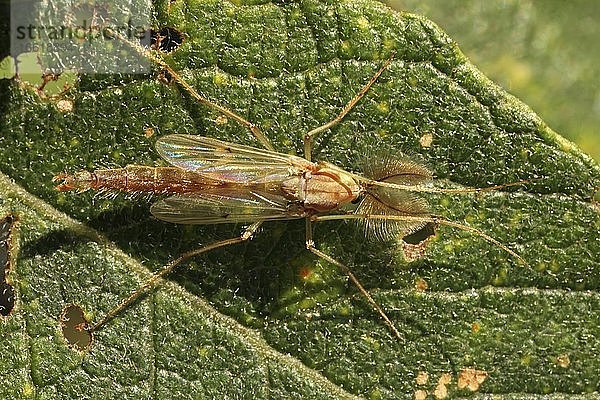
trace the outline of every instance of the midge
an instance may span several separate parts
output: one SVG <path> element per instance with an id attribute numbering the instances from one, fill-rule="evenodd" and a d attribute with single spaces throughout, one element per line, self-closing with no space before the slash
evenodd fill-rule
<path id="1" fill-rule="evenodd" d="M 313 222 L 338 219 L 356 219 L 365 229 L 366 233 L 382 239 L 407 236 L 427 226 L 445 225 L 468 231 L 485 239 L 526 265 L 524 260 L 514 251 L 480 230 L 431 214 L 427 203 L 417 192 L 448 193 L 470 193 L 501 188 L 512 184 L 480 189 L 439 189 L 425 185 L 433 179 L 431 171 L 421 164 L 404 157 L 388 157 L 372 161 L 365 176 L 346 171 L 330 163 L 311 161 L 312 142 L 316 136 L 338 124 L 366 93 L 393 60 L 393 54 L 331 121 L 304 134 L 304 158 L 275 152 L 270 142 L 258 127 L 237 114 L 202 97 L 167 64 L 151 53 L 138 47 L 138 51 L 142 52 L 161 66 L 198 101 L 214 108 L 245 126 L 267 150 L 226 142 L 211 138 L 187 135 L 166 135 L 156 142 L 157 152 L 172 166 L 154 167 L 133 165 L 116 169 L 100 169 L 93 172 L 84 171 L 56 176 L 54 180 L 60 182 L 55 188 L 60 191 L 84 191 L 90 189 L 105 192 L 147 193 L 166 196 L 151 206 L 151 212 L 156 218 L 173 223 L 188 224 L 250 223 L 239 237 L 222 240 L 186 253 L 171 262 L 89 328 L 90 332 L 97 330 L 153 286 L 178 265 L 190 258 L 214 249 L 247 241 L 264 221 L 305 218 L 306 224 L 306 248 L 315 255 L 335 265 L 345 272 L 366 299 L 379 314 L 396 337 L 403 339 L 395 325 L 346 266 L 318 249 L 313 240 Z M 349 203 L 359 203 L 352 213 L 329 214 Z"/>

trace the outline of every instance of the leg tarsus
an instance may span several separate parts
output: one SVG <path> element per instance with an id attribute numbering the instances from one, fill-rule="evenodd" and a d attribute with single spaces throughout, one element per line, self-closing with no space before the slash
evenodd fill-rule
<path id="1" fill-rule="evenodd" d="M 388 59 L 352 99 L 345 105 L 340 113 L 330 121 L 308 132 L 304 136 L 304 155 L 307 160 L 311 161 L 312 146 L 312 142 L 317 135 L 333 127 L 342 121 L 348 113 L 361 99 L 384 71 L 390 64 L 395 54 L 393 52 Z"/>
<path id="2" fill-rule="evenodd" d="M 310 239 L 307 239 L 306 244 L 307 249 L 317 256 L 335 265 L 348 275 L 350 279 L 360 292 L 367 300 L 370 305 L 376 310 L 395 337 L 404 343 L 404 338 L 382 308 L 377 303 L 352 272 L 347 266 L 336 260 L 326 254 L 315 248 L 314 242 Z"/>
<path id="3" fill-rule="evenodd" d="M 271 151 L 275 151 L 274 147 L 268 139 L 262 132 L 257 125 L 249 121 L 240 115 L 200 95 L 190 84 L 186 82 L 180 74 L 174 70 L 171 66 L 158 56 L 151 51 L 144 48 L 139 44 L 131 41 L 120 33 L 115 31 L 110 31 L 110 33 L 131 47 L 140 54 L 146 57 L 153 62 L 166 70 L 173 78 L 180 85 L 195 99 L 199 102 L 218 111 L 227 117 L 231 118 L 247 128 L 256 139 L 267 149 Z"/>
<path id="4" fill-rule="evenodd" d="M 184 253 L 164 266 L 162 270 L 154 274 L 144 282 L 144 284 L 104 315 L 100 320 L 89 327 L 88 331 L 92 333 L 99 330 L 108 322 L 143 295 L 160 283 L 162 278 L 170 273 L 179 265 L 193 257 L 210 251 L 219 248 L 235 244 L 241 243 L 250 239 L 263 222 L 256 222 L 245 229 L 240 236 L 233 238 L 222 240 Z"/>

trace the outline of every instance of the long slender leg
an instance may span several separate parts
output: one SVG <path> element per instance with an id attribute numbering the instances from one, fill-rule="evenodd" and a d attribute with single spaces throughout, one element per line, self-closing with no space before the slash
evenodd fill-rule
<path id="1" fill-rule="evenodd" d="M 274 147 L 266 136 L 262 132 L 258 126 L 247 120 L 238 114 L 202 96 L 173 69 L 170 65 L 150 51 L 144 48 L 137 43 L 131 41 L 116 31 L 111 31 L 113 35 L 131 47 L 136 51 L 153 62 L 165 69 L 173 78 L 180 85 L 197 101 L 214 109 L 220 112 L 224 115 L 236 121 L 246 127 L 257 140 L 268 150 L 275 151 Z"/>
<path id="2" fill-rule="evenodd" d="M 502 243 L 479 229 L 452 221 L 436 216 L 423 216 L 370 214 L 337 214 L 333 215 L 317 215 L 310 217 L 313 222 L 321 221 L 336 220 L 364 219 L 398 221 L 421 222 L 432 223 L 438 225 L 445 225 L 469 232 L 484 239 L 512 256 L 527 268 L 530 268 L 529 264 L 525 260 L 525 259 Z"/>
<path id="3" fill-rule="evenodd" d="M 368 91 L 383 72 L 390 64 L 394 56 L 394 52 L 354 97 L 348 102 L 337 116 L 330 121 L 306 133 L 304 137 L 304 156 L 307 160 L 311 161 L 312 143 L 316 135 L 317 135 L 333 127 L 342 121 L 343 119 L 348 113 Z"/>
<path id="4" fill-rule="evenodd" d="M 392 332 L 402 343 L 404 339 L 398 330 L 382 308 L 377 303 L 352 272 L 347 266 L 338 261 L 317 249 L 312 236 L 312 224 L 310 218 L 306 218 L 306 248 L 312 253 L 330 263 L 335 265 L 348 276 L 353 283 L 358 289 L 361 294 L 365 297 L 368 302 L 378 313 Z"/>
<path id="5" fill-rule="evenodd" d="M 93 332 L 100 329 L 117 315 L 134 302 L 141 296 L 159 284 L 162 278 L 172 272 L 174 268 L 193 257 L 215 249 L 235 244 L 241 243 L 251 238 L 253 234 L 257 231 L 262 222 L 256 222 L 245 229 L 243 233 L 238 237 L 219 241 L 184 253 L 164 266 L 162 270 L 154 274 L 141 286 L 108 312 L 97 322 L 91 325 L 88 331 Z"/>

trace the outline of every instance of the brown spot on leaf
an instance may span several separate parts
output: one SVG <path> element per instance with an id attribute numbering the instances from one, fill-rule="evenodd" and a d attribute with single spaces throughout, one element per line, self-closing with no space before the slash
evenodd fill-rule
<path id="1" fill-rule="evenodd" d="M 433 134 L 429 132 L 426 132 L 421 136 L 419 140 L 420 144 L 423 148 L 430 148 L 433 141 Z"/>
<path id="2" fill-rule="evenodd" d="M 445 373 L 443 374 L 442 374 L 438 381 L 438 383 L 433 393 L 436 399 L 443 399 L 447 397 L 448 395 L 448 390 L 447 385 L 451 382 L 452 378 L 451 374 L 449 373 Z"/>
<path id="3" fill-rule="evenodd" d="M 223 115 L 218 115 L 220 116 L 216 117 L 215 122 L 216 125 L 223 125 L 227 124 L 228 120 L 228 118 L 227 117 Z"/>
<path id="4" fill-rule="evenodd" d="M 570 364 L 570 359 L 568 354 L 562 354 L 556 357 L 556 361 L 559 366 L 563 368 L 568 368 Z"/>
<path id="5" fill-rule="evenodd" d="M 428 289 L 428 285 L 426 281 L 423 278 L 419 277 L 415 280 L 415 289 L 418 291 L 424 291 Z"/>
<path id="6" fill-rule="evenodd" d="M 64 99 L 60 99 L 56 104 L 57 109 L 62 112 L 65 113 L 72 112 L 73 110 L 74 105 L 72 101 L 70 100 Z"/>
<path id="7" fill-rule="evenodd" d="M 416 380 L 417 385 L 425 385 L 428 381 L 428 373 L 425 371 L 419 371 L 417 375 Z"/>
<path id="8" fill-rule="evenodd" d="M 299 274 L 302 280 L 306 280 L 312 275 L 313 271 L 311 267 L 307 266 L 300 268 Z"/>
<path id="9" fill-rule="evenodd" d="M 465 368 L 459 373 L 457 385 L 460 390 L 466 388 L 471 391 L 475 391 L 479 389 L 480 385 L 487 379 L 488 373 L 485 371 L 479 370 L 472 368 Z"/>

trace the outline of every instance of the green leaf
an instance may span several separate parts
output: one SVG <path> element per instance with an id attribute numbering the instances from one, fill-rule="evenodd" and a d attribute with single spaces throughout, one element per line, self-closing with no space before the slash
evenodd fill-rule
<path id="1" fill-rule="evenodd" d="M 82 76 L 58 98 L 45 99 L 18 81 L 0 81 L 0 216 L 9 213 L 19 216 L 10 253 L 14 260 L 9 277 L 19 296 L 13 313 L 0 323 L 0 394 L 5 398 L 340 398 L 356 396 L 377 399 L 421 396 L 462 397 L 472 392 L 464 383 L 479 380 L 471 389 L 512 398 L 572 394 L 595 395 L 599 388 L 600 298 L 600 217 L 592 198 L 600 183 L 600 167 L 546 125 L 530 109 L 485 78 L 438 27 L 422 17 L 397 13 L 374 1 L 323 2 L 317 1 L 281 2 L 239 6 L 217 1 L 156 2 L 157 27 L 172 26 L 186 34 L 184 44 L 167 58 L 200 93 L 257 123 L 280 152 L 301 154 L 303 133 L 330 120 L 395 50 L 394 62 L 341 124 L 317 139 L 314 157 L 357 172 L 368 158 L 410 154 L 427 162 L 445 187 L 478 187 L 537 178 L 525 187 L 479 195 L 429 196 L 436 214 L 482 229 L 522 255 L 531 267 L 526 268 L 481 238 L 443 226 L 421 259 L 406 263 L 399 243 L 368 240 L 352 223 L 325 223 L 315 226 L 317 247 L 348 265 L 405 336 L 401 344 L 337 268 L 306 254 L 303 221 L 267 223 L 252 241 L 199 257 L 95 334 L 90 350 L 79 352 L 67 346 L 58 320 L 65 305 L 78 304 L 90 320 L 97 320 L 170 259 L 189 249 L 240 234 L 242 226 L 174 226 L 150 218 L 148 201 L 140 195 L 132 199 L 56 192 L 50 179 L 60 172 L 120 165 L 160 163 L 152 148 L 156 138 L 168 133 L 193 133 L 258 146 L 244 128 L 196 102 L 174 85 L 166 85 L 155 76 Z"/>
<path id="2" fill-rule="evenodd" d="M 439 25 L 460 44 L 462 50 L 480 70 L 497 83 L 524 101 L 551 126 L 567 138 L 573 141 L 598 162 L 600 158 L 600 136 L 597 128 L 600 124 L 600 109 L 597 105 L 598 81 L 597 77 L 600 58 L 600 47 L 596 45 L 599 25 L 595 22 L 600 18 L 600 9 L 595 2 L 527 1 L 506 2 L 471 0 L 451 1 L 425 0 L 386 0 L 389 5 L 426 16 Z"/>

